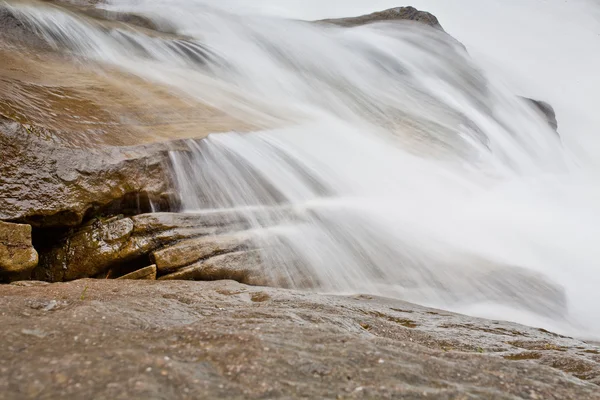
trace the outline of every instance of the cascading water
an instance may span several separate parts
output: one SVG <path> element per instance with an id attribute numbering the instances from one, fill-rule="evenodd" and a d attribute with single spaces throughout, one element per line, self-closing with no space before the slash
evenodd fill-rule
<path id="1" fill-rule="evenodd" d="M 412 24 L 376 24 L 349 29 L 303 22 L 228 13 L 199 2 L 172 2 L 166 15 L 160 5 L 150 2 L 104 5 L 109 10 L 135 13 L 153 21 L 158 30 L 151 33 L 122 24 L 105 24 L 56 7 L 32 3 L 12 3 L 3 5 L 55 47 L 82 61 L 117 68 L 229 113 L 263 129 L 248 133 L 217 134 L 200 141 L 189 140 L 190 151 L 172 153 L 174 178 L 181 193 L 184 211 L 230 208 L 271 208 L 283 210 L 273 221 L 256 220 L 254 226 L 267 268 L 286 278 L 286 285 L 330 292 L 364 292 L 393 296 L 437 307 L 539 325 L 584 336 L 600 336 L 600 247 L 594 243 L 600 235 L 600 193 L 593 172 L 576 161 L 541 117 L 523 101 L 485 77 L 462 48 L 442 32 Z"/>

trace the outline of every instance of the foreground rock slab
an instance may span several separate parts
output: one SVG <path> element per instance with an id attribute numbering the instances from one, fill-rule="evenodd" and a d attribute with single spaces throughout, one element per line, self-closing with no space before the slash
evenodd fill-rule
<path id="1" fill-rule="evenodd" d="M 230 281 L 196 282 L 83 280 L 71 282 L 28 287 L 13 285 L 0 286 L 0 399 L 92 398 L 97 399 L 299 398 L 508 399 L 600 399 L 600 348 L 584 342 L 516 324 L 478 319 L 422 307 L 399 301 L 365 296 L 342 297 L 247 286 Z"/>

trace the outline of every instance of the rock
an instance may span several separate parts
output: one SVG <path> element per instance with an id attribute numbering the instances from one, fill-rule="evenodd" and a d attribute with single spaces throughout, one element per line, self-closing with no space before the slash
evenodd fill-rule
<path id="1" fill-rule="evenodd" d="M 406 21 L 414 21 L 425 24 L 439 30 L 444 31 L 438 20 L 433 14 L 424 11 L 420 11 L 413 7 L 396 7 L 382 11 L 356 17 L 333 19 L 328 19 L 317 21 L 323 23 L 328 23 L 346 27 L 351 27 L 363 25 L 376 22 L 405 20 Z"/>
<path id="2" fill-rule="evenodd" d="M 123 147 L 108 147 L 101 149 L 83 149 L 63 147 L 52 139 L 49 132 L 26 126 L 0 115 L 0 220 L 9 220 L 31 224 L 35 227 L 70 227 L 80 225 L 84 216 L 111 206 L 121 213 L 128 208 L 150 209 L 153 202 L 158 208 L 167 208 L 172 201 L 168 173 L 168 146 L 163 144 Z"/>
<path id="3" fill-rule="evenodd" d="M 8 223 L 0 221 L 0 278 L 4 275 L 27 275 L 38 265 L 38 252 L 32 247 L 31 225 Z"/>
<path id="4" fill-rule="evenodd" d="M 157 272 L 156 264 L 146 267 L 130 273 L 122 276 L 116 279 L 142 280 L 156 280 Z"/>
<path id="5" fill-rule="evenodd" d="M 197 282 L 177 281 L 83 280 L 36 287 L 0 286 L 0 324 L 3 338 L 0 342 L 0 397 L 7 400 L 45 398 L 146 399 L 150 398 L 217 399 L 299 398 L 318 399 L 352 398 L 383 399 L 401 398 L 412 399 L 547 399 L 600 400 L 600 348 L 580 340 L 513 323 L 480 319 L 375 296 L 331 296 L 281 289 L 245 286 L 231 281 Z M 41 304 L 62 298 L 69 305 L 48 312 L 29 308 L 32 297 Z"/>
<path id="6" fill-rule="evenodd" d="M 261 286 L 268 286 L 273 284 L 269 274 L 265 269 L 265 265 L 261 261 L 260 250 L 254 250 L 252 251 L 242 251 L 229 253 L 215 256 L 205 260 L 180 269 L 174 273 L 164 276 L 158 279 L 165 280 L 219 280 L 228 279 L 247 284 Z"/>
<path id="7" fill-rule="evenodd" d="M 152 253 L 152 258 L 158 269 L 162 273 L 175 270 L 182 267 L 195 263 L 203 259 L 225 253 L 229 253 L 241 250 L 245 250 L 253 246 L 253 235 L 246 232 L 242 232 L 231 235 L 224 235 L 203 237 L 186 240 L 172 246 L 156 251 Z"/>
<path id="8" fill-rule="evenodd" d="M 536 100 L 528 98 L 522 98 L 527 102 L 534 107 L 535 110 L 542 113 L 545 118 L 550 126 L 553 130 L 557 131 L 558 125 L 555 112 L 552 106 L 544 101 Z"/>
<path id="9" fill-rule="evenodd" d="M 0 106 L 0 113 L 21 123 L 49 130 L 54 140 L 73 147 L 86 148 L 104 146 L 128 146 L 193 137 L 200 138 L 216 132 L 245 131 L 263 127 L 263 123 L 254 124 L 252 115 L 233 116 L 201 101 L 171 90 L 110 66 L 94 62 L 94 68 L 82 67 L 80 57 L 74 56 L 82 50 L 65 35 L 63 19 L 77 18 L 81 23 L 105 33 L 114 40 L 127 40 L 133 36 L 148 36 L 163 43 L 158 46 L 172 49 L 193 62 L 202 63 L 210 52 L 199 41 L 190 41 L 189 37 L 146 30 L 138 27 L 149 22 L 142 17 L 98 9 L 89 4 L 78 4 L 75 8 L 70 0 L 59 6 L 46 1 L 30 5 L 22 3 L 0 3 Z M 40 16 L 47 22 L 36 27 L 28 17 Z M 92 18 L 81 13 L 92 13 Z M 130 26 L 131 22 L 139 26 Z"/>
<path id="10" fill-rule="evenodd" d="M 143 226 L 135 227 L 133 218 L 116 217 L 107 220 L 97 219 L 68 236 L 48 252 L 42 254 L 39 266 L 34 272 L 34 276 L 38 279 L 54 282 L 71 280 L 96 276 L 118 266 L 132 262 L 141 257 L 147 256 L 149 252 L 161 246 L 186 238 L 213 233 L 215 229 L 207 228 L 182 228 L 146 230 Z"/>
<path id="11" fill-rule="evenodd" d="M 97 218 L 61 238 L 50 250 L 41 253 L 39 267 L 33 272 L 36 279 L 53 282 L 66 281 L 105 274 L 109 270 L 120 268 L 137 261 L 150 262 L 150 253 L 161 248 L 186 239 L 207 237 L 195 243 L 211 244 L 218 253 L 219 242 L 225 248 L 236 248 L 235 240 L 239 240 L 239 247 L 249 244 L 249 238 L 239 234 L 235 238 L 217 238 L 213 236 L 248 229 L 253 221 L 269 221 L 274 224 L 280 219 L 288 216 L 279 208 L 257 210 L 228 210 L 197 213 L 162 213 L 142 214 L 130 218 L 119 216 L 107 219 Z M 205 255 L 198 258 L 192 254 L 184 254 L 179 250 L 193 243 L 185 242 L 174 249 L 157 253 L 160 272 L 171 269 L 168 264 L 172 262 L 174 267 L 178 267 L 190 260 L 194 262 L 203 257 L 212 254 L 210 248 L 203 250 Z M 199 251 L 197 246 L 194 251 Z"/>

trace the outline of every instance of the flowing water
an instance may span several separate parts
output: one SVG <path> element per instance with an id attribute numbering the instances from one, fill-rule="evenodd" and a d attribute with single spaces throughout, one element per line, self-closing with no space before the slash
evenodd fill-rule
<path id="1" fill-rule="evenodd" d="M 109 23 L 49 4 L 12 2 L 3 6 L 37 32 L 52 48 L 83 64 L 116 68 L 168 89 L 184 98 L 202 102 L 261 128 L 251 133 L 230 132 L 189 141 L 190 151 L 173 153 L 174 179 L 182 195 L 184 211 L 264 207 L 284 210 L 276 222 L 255 220 L 265 263 L 295 287 L 309 287 L 325 292 L 382 294 L 467 313 L 522 322 L 588 337 L 600 337 L 600 191 L 597 173 L 569 152 L 541 115 L 507 89 L 487 77 L 460 45 L 442 32 L 415 24 L 391 23 L 347 28 L 224 11 L 204 2 L 170 2 L 168 12 L 157 2 L 122 2 L 102 7 L 114 11 L 134 13 L 153 23 L 152 31 L 114 21 Z"/>

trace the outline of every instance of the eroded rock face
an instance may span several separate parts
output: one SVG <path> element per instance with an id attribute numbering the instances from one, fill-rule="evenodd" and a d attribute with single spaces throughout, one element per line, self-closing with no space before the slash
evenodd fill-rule
<path id="1" fill-rule="evenodd" d="M 159 271 L 163 273 L 167 273 L 192 264 L 211 256 L 243 250 L 245 250 L 254 246 L 253 235 L 248 233 L 243 232 L 237 234 L 213 236 L 195 238 L 183 241 L 175 245 L 153 252 L 152 257 Z"/>
<path id="2" fill-rule="evenodd" d="M 270 284 L 269 275 L 265 268 L 265 264 L 261 261 L 261 254 L 259 250 L 245 251 L 232 252 L 212 257 L 207 260 L 190 265 L 175 272 L 164 276 L 159 279 L 164 280 L 203 280 L 208 281 L 213 280 L 228 279 L 247 284 L 262 286 Z"/>
<path id="3" fill-rule="evenodd" d="M 0 323 L 2 327 L 0 345 L 0 397 L 9 400 L 49 398 L 98 399 L 263 399 L 268 398 L 347 399 L 515 399 L 600 400 L 600 347 L 539 329 L 506 322 L 479 319 L 390 299 L 368 296 L 327 296 L 289 290 L 246 286 L 230 281 L 202 282 L 82 280 L 73 282 L 30 287 L 0 285 Z"/>
<path id="4" fill-rule="evenodd" d="M 429 12 L 421 11 L 409 6 L 410 7 L 396 7 L 382 11 L 356 17 L 320 20 L 319 22 L 329 23 L 341 26 L 348 27 L 363 25 L 376 22 L 405 20 L 419 22 L 430 26 L 436 29 L 443 30 L 437 18 Z"/>
<path id="5" fill-rule="evenodd" d="M 556 132 L 558 128 L 558 124 L 556 114 L 552 106 L 546 102 L 527 98 L 523 98 L 528 102 L 538 111 L 541 112 L 546 119 L 549 124 Z"/>
<path id="6" fill-rule="evenodd" d="M 159 213 L 145 214 L 129 217 L 118 216 L 106 219 L 95 219 L 78 229 L 64 236 L 55 246 L 41 254 L 39 266 L 33 273 L 36 279 L 54 282 L 90 277 L 105 276 L 115 277 L 140 262 L 144 265 L 148 265 L 152 259 L 159 273 L 163 275 L 202 261 L 208 260 L 225 253 L 230 253 L 254 247 L 251 234 L 243 231 L 251 226 L 250 220 L 258 220 L 262 218 L 276 223 L 276 218 L 281 217 L 280 209 L 272 209 L 253 212 L 234 210 L 198 213 Z M 223 272 L 204 273 L 208 279 L 219 279 L 246 276 L 252 264 L 245 265 L 241 262 L 236 262 L 237 269 L 233 274 L 231 265 L 224 265 L 215 269 Z M 199 275 L 182 274 L 178 279 L 200 279 Z M 254 272 L 259 274 L 259 269 L 253 268 Z M 252 283 L 258 283 L 259 279 L 254 279 Z M 266 284 L 266 278 L 259 283 Z"/>
<path id="7" fill-rule="evenodd" d="M 0 281 L 2 278 L 9 279 L 20 276 L 25 277 L 37 266 L 38 260 L 38 254 L 32 245 L 31 230 L 31 226 L 23 224 L 18 224 L 8 223 L 0 221 Z"/>
<path id="8" fill-rule="evenodd" d="M 51 132 L 31 126 L 26 126 L 0 115 L 0 220 L 24 222 L 37 227 L 66 227 L 80 225 L 85 215 L 122 201 L 128 201 L 134 207 L 140 203 L 148 209 L 150 200 L 159 206 L 168 207 L 171 194 L 168 173 L 168 145 L 164 144 L 123 147 L 108 147 L 100 149 L 85 149 L 64 147 L 53 139 Z"/>

